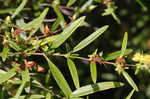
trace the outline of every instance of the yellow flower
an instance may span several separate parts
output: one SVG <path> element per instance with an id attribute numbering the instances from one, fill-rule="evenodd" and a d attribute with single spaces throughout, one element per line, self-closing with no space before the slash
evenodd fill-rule
<path id="1" fill-rule="evenodd" d="M 143 54 L 138 53 L 134 54 L 134 55 L 132 59 L 133 61 L 146 64 L 149 65 L 150 65 L 150 54 Z"/>

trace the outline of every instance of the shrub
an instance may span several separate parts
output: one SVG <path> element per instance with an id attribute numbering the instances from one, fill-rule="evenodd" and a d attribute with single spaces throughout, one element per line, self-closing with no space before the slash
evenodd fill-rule
<path id="1" fill-rule="evenodd" d="M 141 99 L 137 96 L 144 97 L 149 97 L 149 94 L 145 93 L 149 91 L 145 86 L 149 86 L 148 81 L 141 82 L 147 77 L 142 77 L 142 73 L 149 75 L 150 55 L 146 53 L 142 53 L 136 49 L 141 49 L 145 52 L 148 52 L 147 48 L 149 48 L 148 34 L 146 32 L 150 30 L 145 24 L 149 22 L 148 9 L 148 5 L 144 6 L 148 1 L 143 1 L 138 0 L 134 1 L 124 1 L 123 2 L 108 0 L 79 0 L 81 1 L 73 0 L 58 0 L 48 1 L 41 0 L 37 1 L 33 0 L 18 0 L 15 2 L 11 0 L 0 1 L 2 5 L 0 11 L 1 16 L 0 23 L 0 39 L 1 43 L 0 47 L 1 51 L 0 85 L 1 87 L 0 92 L 0 96 L 2 99 L 6 98 L 19 99 L 39 99 L 43 98 L 48 99 L 54 98 L 75 99 L 80 99 L 92 97 L 96 98 L 103 97 L 119 99 L 122 98 L 130 99 L 132 96 Z M 123 4 L 131 5 L 134 2 L 134 6 L 130 8 L 124 7 Z M 141 13 L 137 13 L 135 8 L 140 9 Z M 142 90 L 144 95 L 139 95 Z M 140 31 L 142 34 L 134 34 Z M 135 9 L 130 12 L 133 7 Z M 135 11 L 135 15 L 131 13 Z M 147 40 L 148 44 L 144 44 Z M 138 22 L 131 22 L 135 20 Z M 107 94 L 110 96 L 103 96 Z M 137 92 L 134 96 L 134 92 Z"/>

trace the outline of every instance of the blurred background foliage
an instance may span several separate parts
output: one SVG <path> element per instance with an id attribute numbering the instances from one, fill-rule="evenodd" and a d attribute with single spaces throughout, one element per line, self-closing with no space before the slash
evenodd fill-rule
<path id="1" fill-rule="evenodd" d="M 87 55 L 92 54 L 97 48 L 99 52 L 103 52 L 104 56 L 111 52 L 115 51 L 120 50 L 121 45 L 123 36 L 125 32 L 128 32 L 129 39 L 128 40 L 128 48 L 132 48 L 134 53 L 138 52 L 149 53 L 150 51 L 150 34 L 149 36 L 150 28 L 150 17 L 149 13 L 150 5 L 150 0 L 112 0 L 114 1 L 108 0 L 75 0 L 74 4 L 70 6 L 66 6 L 69 0 L 29 0 L 21 12 L 12 20 L 13 25 L 7 26 L 6 24 L 0 23 L 0 30 L 1 36 L 4 31 L 10 31 L 12 27 L 16 27 L 19 23 L 24 22 L 26 23 L 39 16 L 46 7 L 50 7 L 45 19 L 44 26 L 47 25 L 50 30 L 54 33 L 60 33 L 62 27 L 64 29 L 65 24 L 71 22 L 80 16 L 86 16 L 86 26 L 78 28 L 72 36 L 60 48 L 55 51 L 57 52 L 66 53 L 86 37 L 96 30 L 100 27 L 106 25 L 110 26 L 108 30 L 100 38 L 96 40 L 87 47 L 80 51 L 79 52 L 80 56 L 87 57 Z M 150 82 L 149 75 L 146 71 L 141 71 L 136 77 L 134 74 L 134 68 L 129 70 L 128 70 L 130 74 L 133 78 L 139 87 L 141 91 L 134 94 L 133 99 L 150 99 Z M 109 99 L 121 99 L 125 98 L 128 94 L 132 88 L 125 86 L 127 87 L 123 87 L 115 89 L 111 89 L 106 91 L 98 92 L 89 96 L 90 99 L 108 98 Z M 112 80 L 117 81 L 121 81 L 123 80 L 114 70 L 112 66 L 106 65 L 97 64 L 98 74 L 98 82 Z M 0 20 L 6 20 L 6 16 L 11 16 L 15 10 L 20 4 L 23 0 L 0 0 Z M 74 60 L 77 66 L 79 72 L 79 76 L 81 85 L 85 85 L 90 83 L 92 81 L 90 77 L 89 63 L 84 61 Z M 60 93 L 60 91 L 53 79 L 52 79 L 47 82 L 43 81 L 46 79 L 47 73 L 36 73 L 39 75 L 34 75 L 35 72 L 33 70 L 33 78 L 37 79 L 38 81 L 46 87 L 53 86 L 54 91 L 56 95 L 56 98 L 58 98 L 57 93 Z M 51 57 L 55 64 L 61 65 L 60 69 L 67 79 L 72 89 L 74 90 L 73 83 L 66 67 L 66 59 L 61 57 Z M 47 68 L 45 61 L 43 57 L 37 56 L 31 56 L 27 58 L 30 61 L 34 61 L 45 68 Z M 5 69 L 9 68 L 9 62 L 13 60 L 17 60 L 19 64 L 23 63 L 23 58 L 17 55 L 1 63 Z M 62 22 L 62 24 L 54 27 L 54 23 L 56 22 L 57 18 L 62 16 L 56 14 L 57 5 L 60 10 L 62 14 L 64 19 L 58 22 Z M 5 94 L 7 96 L 13 94 L 13 91 L 17 86 L 6 85 L 10 92 Z M 107 12 L 106 9 L 109 8 L 108 2 L 113 2 L 110 8 L 113 12 Z M 127 61 L 132 64 L 131 59 L 132 54 L 130 54 Z M 42 35 L 41 33 L 42 29 L 38 31 L 37 36 Z M 33 90 L 40 94 L 42 91 L 37 89 Z M 3 39 L 0 39 L 1 44 L 3 41 Z M 0 47 L 2 53 L 2 44 Z"/>

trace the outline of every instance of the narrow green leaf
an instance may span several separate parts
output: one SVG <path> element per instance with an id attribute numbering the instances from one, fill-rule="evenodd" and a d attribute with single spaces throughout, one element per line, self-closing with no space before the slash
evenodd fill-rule
<path id="1" fill-rule="evenodd" d="M 30 76 L 29 71 L 30 70 L 26 69 L 24 75 L 23 74 L 23 79 L 26 83 L 25 88 L 25 90 L 28 94 L 30 91 Z"/>
<path id="2" fill-rule="evenodd" d="M 88 95 L 99 91 L 108 90 L 108 89 L 120 87 L 124 85 L 123 83 L 119 82 L 101 82 L 99 83 L 88 85 L 81 87 L 73 92 L 72 91 L 71 97 L 76 97 Z"/>
<path id="3" fill-rule="evenodd" d="M 22 82 L 19 88 L 18 89 L 16 95 L 12 98 L 16 99 L 20 99 L 19 98 L 22 92 L 25 87 L 26 83 L 30 81 L 30 78 L 28 69 L 27 68 L 24 72 L 23 70 L 21 75 L 22 77 Z"/>
<path id="4" fill-rule="evenodd" d="M 135 89 L 133 89 L 125 99 L 131 99 L 132 96 L 135 91 Z"/>
<path id="5" fill-rule="evenodd" d="M 53 6 L 52 6 L 54 10 L 57 15 L 57 19 L 52 26 L 51 30 L 53 31 L 56 30 L 60 23 L 61 27 L 64 27 L 65 21 L 64 17 L 61 12 L 58 5 L 57 4 L 53 4 Z"/>
<path id="6" fill-rule="evenodd" d="M 93 82 L 96 83 L 97 79 L 97 67 L 95 62 L 91 62 L 90 64 L 90 68 L 91 76 Z"/>
<path id="7" fill-rule="evenodd" d="M 55 35 L 47 37 L 41 40 L 40 46 L 41 45 L 42 46 L 46 44 L 50 43 L 55 40 L 56 40 L 56 39 L 59 35 L 60 34 L 56 35 Z"/>
<path id="8" fill-rule="evenodd" d="M 0 88 L 0 99 L 5 99 L 4 96 L 4 86 Z"/>
<path id="9" fill-rule="evenodd" d="M 120 57 L 123 57 L 126 50 L 128 38 L 128 36 L 127 32 L 125 32 L 122 44 Z"/>
<path id="10" fill-rule="evenodd" d="M 31 84 L 31 86 L 32 86 L 45 90 L 43 91 L 49 92 L 49 89 L 46 88 L 40 83 L 36 80 L 33 80 Z"/>
<path id="11" fill-rule="evenodd" d="M 7 72 L 1 69 L 0 70 L 0 75 L 4 74 L 8 73 Z"/>
<path id="12" fill-rule="evenodd" d="M 44 56 L 47 61 L 52 74 L 55 80 L 62 91 L 65 95 L 66 96 L 68 97 L 71 93 L 72 92 L 68 84 L 60 70 L 58 69 L 56 65 L 52 63 L 46 55 L 44 55 Z"/>
<path id="13" fill-rule="evenodd" d="M 4 9 L 0 9 L 0 14 L 5 14 L 14 12 L 16 9 L 17 8 L 6 8 Z M 23 8 L 23 11 L 27 11 L 31 10 L 31 8 Z"/>
<path id="14" fill-rule="evenodd" d="M 121 51 L 116 51 L 114 52 L 113 52 L 104 57 L 105 60 L 108 61 L 113 60 L 119 57 L 121 53 Z M 129 54 L 134 50 L 130 49 L 126 49 L 124 55 L 127 55 Z"/>
<path id="15" fill-rule="evenodd" d="M 10 70 L 6 73 L 1 75 L 0 76 L 0 84 L 1 84 L 14 76 L 15 76 L 16 72 L 16 68 L 14 68 Z"/>
<path id="16" fill-rule="evenodd" d="M 126 71 L 122 71 L 122 73 L 125 78 L 132 87 L 138 92 L 139 91 L 137 86 L 133 80 L 130 76 Z"/>
<path id="17" fill-rule="evenodd" d="M 53 24 L 51 28 L 52 31 L 55 31 L 58 27 L 61 22 L 62 21 L 60 17 L 59 16 Z"/>
<path id="18" fill-rule="evenodd" d="M 17 43 L 13 41 L 9 41 L 9 46 L 14 49 L 14 50 L 19 52 L 23 50 Z"/>
<path id="19" fill-rule="evenodd" d="M 52 97 L 51 93 L 48 92 L 46 95 L 45 99 L 51 99 Z"/>
<path id="20" fill-rule="evenodd" d="M 13 18 L 20 13 L 20 12 L 24 7 L 26 4 L 28 0 L 22 0 L 22 2 L 15 11 L 11 17 L 12 18 Z"/>
<path id="21" fill-rule="evenodd" d="M 137 3 L 141 6 L 144 11 L 148 11 L 148 9 L 141 0 L 136 0 Z"/>
<path id="22" fill-rule="evenodd" d="M 67 4 L 67 6 L 70 6 L 74 4 L 77 0 L 69 0 Z"/>
<path id="23" fill-rule="evenodd" d="M 82 49 L 88 45 L 101 35 L 101 34 L 107 30 L 108 26 L 109 25 L 106 25 L 102 27 L 95 32 L 93 33 L 82 41 L 75 47 L 73 48 L 73 52 L 76 52 Z"/>
<path id="24" fill-rule="evenodd" d="M 29 70 L 27 68 L 26 70 L 22 72 L 22 79 L 25 83 L 26 82 L 30 81 Z"/>
<path id="25" fill-rule="evenodd" d="M 69 27 L 65 28 L 63 32 L 62 32 L 58 38 L 57 37 L 55 41 L 53 41 L 51 49 L 52 48 L 57 48 L 58 47 L 68 39 L 79 26 L 83 25 L 85 17 L 84 16 L 80 18 L 73 22 Z"/>
<path id="26" fill-rule="evenodd" d="M 22 82 L 22 83 L 19 87 L 16 94 L 12 99 L 19 99 L 20 96 L 24 88 L 25 84 L 25 82 Z"/>
<path id="27" fill-rule="evenodd" d="M 15 8 L 8 8 L 6 9 L 0 9 L 0 14 L 3 14 L 10 13 L 16 10 Z"/>
<path id="28" fill-rule="evenodd" d="M 9 47 L 8 46 L 4 46 L 2 53 L 2 61 L 4 62 L 6 59 L 8 55 L 9 51 Z"/>
<path id="29" fill-rule="evenodd" d="M 100 3 L 103 1 L 101 0 L 94 0 L 95 2 Z"/>
<path id="30" fill-rule="evenodd" d="M 74 63 L 71 59 L 68 58 L 67 61 L 70 72 L 75 86 L 77 89 L 80 87 L 79 79 L 78 75 L 77 70 Z"/>
<path id="31" fill-rule="evenodd" d="M 45 98 L 45 96 L 36 94 L 32 94 L 34 95 L 23 95 L 19 96 L 19 98 L 17 99 L 41 99 Z M 11 99 L 12 99 L 12 98 L 11 97 Z M 14 99 L 14 98 L 13 97 L 13 99 Z M 50 98 L 49 97 L 49 99 L 50 99 Z"/>
<path id="32" fill-rule="evenodd" d="M 49 9 L 47 7 L 41 14 L 38 18 L 36 18 L 30 22 L 21 27 L 21 29 L 26 30 L 31 30 L 30 34 L 29 35 L 29 39 L 33 34 L 34 36 L 34 33 L 38 30 L 42 23 L 45 17 L 48 12 Z"/>

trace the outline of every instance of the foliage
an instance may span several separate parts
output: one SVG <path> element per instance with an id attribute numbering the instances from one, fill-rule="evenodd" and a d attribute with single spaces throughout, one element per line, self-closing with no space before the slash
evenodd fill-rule
<path id="1" fill-rule="evenodd" d="M 150 98 L 148 86 L 150 86 L 148 77 L 150 72 L 150 55 L 148 54 L 150 49 L 150 42 L 148 33 L 150 30 L 148 24 L 150 20 L 148 10 L 149 12 L 149 1 L 143 0 L 128 1 L 128 0 L 121 1 L 109 0 L 32 0 L 0 0 L 1 5 L 0 10 L 0 53 L 0 98 L 3 99 L 67 99 L 85 99 L 83 98 L 99 99 L 99 97 L 105 98 L 118 99 L 122 98 L 131 99 L 131 97 L 138 99 Z M 127 7 L 123 6 L 127 4 Z"/>

